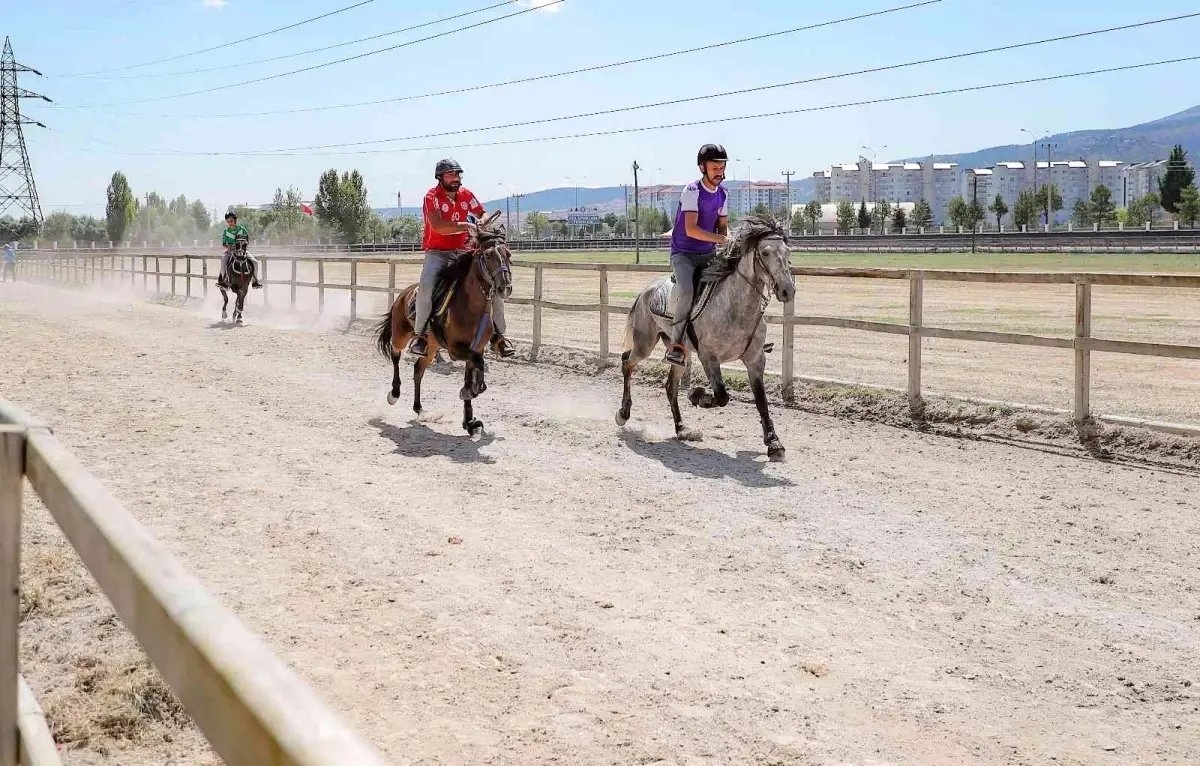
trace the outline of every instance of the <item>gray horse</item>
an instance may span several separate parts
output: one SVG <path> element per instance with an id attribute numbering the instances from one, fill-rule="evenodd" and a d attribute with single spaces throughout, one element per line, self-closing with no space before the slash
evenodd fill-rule
<path id="1" fill-rule="evenodd" d="M 770 460 L 782 461 L 785 453 L 769 414 L 763 380 L 767 351 L 764 315 L 772 287 L 777 300 L 789 302 L 795 294 L 795 284 L 790 271 L 790 249 L 780 223 L 771 215 L 746 216 L 701 275 L 686 339 L 689 352 L 697 353 L 713 392 L 697 387 L 688 395 L 691 404 L 705 408 L 726 406 L 729 399 L 720 364 L 740 359 L 746 368 L 760 418 Z M 647 286 L 636 299 L 627 318 L 622 368 L 625 392 L 615 420 L 620 427 L 628 421 L 632 404 L 630 382 L 633 369 L 651 354 L 661 339 L 666 344 L 672 321 L 667 309 L 672 283 L 666 275 Z M 678 439 L 698 440 L 701 435 L 684 426 L 678 403 L 678 391 L 683 368 L 671 365 L 666 387 Z"/>

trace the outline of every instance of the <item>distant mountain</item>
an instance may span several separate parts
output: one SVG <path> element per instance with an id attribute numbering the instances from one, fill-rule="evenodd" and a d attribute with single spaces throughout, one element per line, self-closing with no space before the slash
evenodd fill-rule
<path id="1" fill-rule="evenodd" d="M 1048 142 L 1058 145 L 1053 151 L 1053 160 L 1096 159 L 1113 159 L 1131 163 L 1165 159 L 1175 144 L 1181 144 L 1194 162 L 1200 160 L 1200 105 L 1160 119 L 1124 128 L 1085 130 L 1064 133 L 1038 139 L 1038 145 Z M 992 147 L 967 153 L 929 155 L 895 160 L 916 162 L 932 160 L 939 162 L 957 162 L 963 167 L 989 167 L 1000 161 L 1028 160 L 1032 155 L 1031 143 Z M 1045 161 L 1045 149 L 1038 149 L 1038 160 Z"/>

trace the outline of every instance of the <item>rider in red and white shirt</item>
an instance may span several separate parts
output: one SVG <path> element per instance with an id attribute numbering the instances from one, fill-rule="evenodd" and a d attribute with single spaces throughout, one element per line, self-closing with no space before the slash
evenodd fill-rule
<path id="1" fill-rule="evenodd" d="M 413 355 L 420 357 L 428 354 L 427 327 L 433 307 L 433 295 L 442 274 L 467 244 L 471 235 L 475 233 L 475 222 L 468 217 L 481 218 L 485 210 L 475 196 L 461 185 L 462 167 L 452 159 L 443 159 L 437 163 L 434 174 L 439 183 L 426 194 L 423 207 L 424 227 L 423 246 L 425 257 L 417 298 L 415 333 L 408 349 Z M 497 294 L 492 301 L 492 318 L 495 329 L 492 345 L 501 356 L 507 357 L 515 354 L 515 349 L 504 335 L 506 329 L 502 299 Z"/>

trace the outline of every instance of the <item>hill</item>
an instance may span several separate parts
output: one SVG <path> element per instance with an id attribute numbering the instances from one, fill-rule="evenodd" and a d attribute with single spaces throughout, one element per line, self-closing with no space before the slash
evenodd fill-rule
<path id="1" fill-rule="evenodd" d="M 1057 145 L 1053 152 L 1053 159 L 1114 159 L 1132 163 L 1166 158 L 1174 144 L 1182 144 L 1194 162 L 1200 157 L 1200 105 L 1187 110 L 1145 123 L 1123 128 L 1095 129 L 1062 133 L 1038 139 L 1039 146 L 1047 141 Z M 933 161 L 956 162 L 965 167 L 987 167 L 1006 160 L 1024 160 L 1031 157 L 1032 149 L 1030 143 L 996 146 L 971 152 L 932 155 Z M 929 161 L 929 155 L 894 161 Z M 1039 148 L 1038 159 L 1045 161 L 1045 150 Z"/>

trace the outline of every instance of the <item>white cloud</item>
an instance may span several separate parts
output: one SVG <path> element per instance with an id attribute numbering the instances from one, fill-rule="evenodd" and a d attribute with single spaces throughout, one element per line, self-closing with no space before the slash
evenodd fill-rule
<path id="1" fill-rule="evenodd" d="M 562 8 L 563 3 L 552 0 L 518 0 L 518 4 L 523 5 L 546 12 L 559 12 Z"/>
<path id="2" fill-rule="evenodd" d="M 228 3 L 229 0 L 201 0 L 203 6 L 213 8 L 218 8 L 225 7 Z"/>

